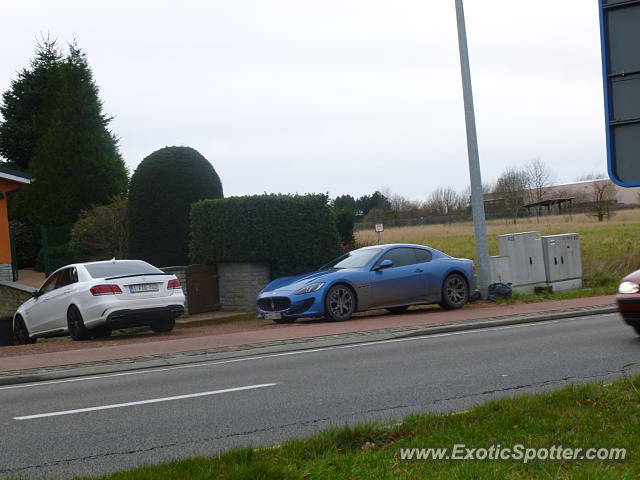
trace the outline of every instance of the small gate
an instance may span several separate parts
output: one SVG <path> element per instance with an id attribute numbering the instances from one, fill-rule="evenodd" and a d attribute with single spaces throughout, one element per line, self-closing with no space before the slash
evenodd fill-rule
<path id="1" fill-rule="evenodd" d="M 188 310 L 190 315 L 218 310 L 220 309 L 220 299 L 219 295 L 217 265 L 189 265 L 186 270 L 187 298 Z"/>

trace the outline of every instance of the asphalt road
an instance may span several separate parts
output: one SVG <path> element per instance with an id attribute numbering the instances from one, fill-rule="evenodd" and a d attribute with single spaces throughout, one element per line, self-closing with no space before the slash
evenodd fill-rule
<path id="1" fill-rule="evenodd" d="M 559 388 L 568 383 L 597 379 L 609 381 L 619 376 L 623 365 L 640 361 L 640 340 L 632 329 L 624 325 L 617 314 L 611 314 L 528 324 L 269 355 L 68 380 L 0 387 L 0 477 L 57 478 L 101 474 L 196 455 L 207 455 L 236 446 L 275 444 L 289 438 L 306 435 L 327 427 L 371 420 L 401 419 L 408 414 L 423 411 L 448 411 L 468 408 L 490 398 Z"/>

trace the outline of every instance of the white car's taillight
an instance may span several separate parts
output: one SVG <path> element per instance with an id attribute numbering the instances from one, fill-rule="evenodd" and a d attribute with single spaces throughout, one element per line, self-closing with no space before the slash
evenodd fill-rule
<path id="1" fill-rule="evenodd" d="M 109 295 L 118 294 L 122 294 L 121 288 L 117 285 L 107 284 L 97 285 L 90 288 L 90 291 L 93 296 Z"/>
<path id="2" fill-rule="evenodd" d="M 181 287 L 180 281 L 176 279 L 172 279 L 171 281 L 170 279 L 167 285 L 167 289 L 180 289 Z"/>

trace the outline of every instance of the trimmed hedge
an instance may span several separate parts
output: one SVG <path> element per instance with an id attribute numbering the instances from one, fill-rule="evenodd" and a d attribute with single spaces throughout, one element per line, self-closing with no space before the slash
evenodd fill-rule
<path id="1" fill-rule="evenodd" d="M 197 151 L 188 147 L 173 146 L 160 149 L 147 156 L 139 165 L 131 178 L 128 202 L 129 257 L 147 261 L 159 267 L 187 264 L 189 255 L 189 217 L 191 205 L 196 201 L 223 197 L 221 182 L 211 163 Z"/>
<path id="2" fill-rule="evenodd" d="M 348 209 L 336 210 L 336 224 L 343 247 L 349 247 L 353 248 L 355 242 L 354 235 L 354 218 L 353 211 Z"/>
<path id="3" fill-rule="evenodd" d="M 265 262 L 270 265 L 272 277 L 300 274 L 316 269 L 341 253 L 334 212 L 328 205 L 326 195 L 294 195 L 273 194 L 229 198 L 217 200 L 205 200 L 195 203 L 191 210 L 191 235 L 190 248 L 192 261 L 196 263 L 246 262 Z"/>

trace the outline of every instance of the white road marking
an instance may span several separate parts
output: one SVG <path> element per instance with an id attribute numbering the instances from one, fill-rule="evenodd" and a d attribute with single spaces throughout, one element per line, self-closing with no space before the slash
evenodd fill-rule
<path id="1" fill-rule="evenodd" d="M 12 385 L 0 387 L 0 391 L 5 390 L 39 387 L 56 384 L 69 383 L 94 380 L 98 380 L 117 377 L 157 373 L 182 369 L 214 366 L 235 363 L 306 354 L 341 349 L 357 348 L 392 343 L 425 340 L 450 336 L 483 333 L 499 330 L 504 330 L 518 328 L 537 327 L 550 325 L 568 321 L 577 321 L 583 317 L 573 317 L 564 319 L 495 327 L 490 327 L 437 334 L 427 334 L 419 336 L 399 338 L 345 345 L 332 346 L 255 356 L 180 365 L 170 367 L 154 368 L 109 374 L 88 376 L 57 380 Z M 615 314 L 605 314 L 601 316 L 609 317 Z"/>
<path id="2" fill-rule="evenodd" d="M 27 420 L 50 417 L 74 414 L 88 412 L 111 409 L 127 407 L 186 399 L 242 391 L 262 388 L 275 386 L 281 383 L 269 383 L 267 384 L 262 384 L 240 387 L 218 390 L 189 394 L 138 401 L 107 405 L 46 413 L 14 417 L 14 420 Z"/>

